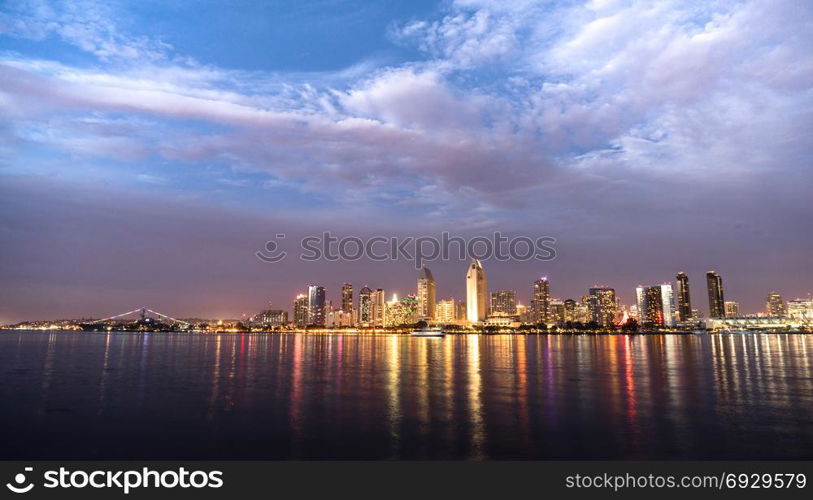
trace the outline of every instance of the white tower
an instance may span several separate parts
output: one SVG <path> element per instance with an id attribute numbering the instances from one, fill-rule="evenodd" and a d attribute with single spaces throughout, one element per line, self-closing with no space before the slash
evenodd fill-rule
<path id="1" fill-rule="evenodd" d="M 486 277 L 482 265 L 478 259 L 473 259 L 468 269 L 466 278 L 467 288 L 467 301 L 466 306 L 467 320 L 471 323 L 477 323 L 485 320 L 487 315 L 487 290 Z"/>

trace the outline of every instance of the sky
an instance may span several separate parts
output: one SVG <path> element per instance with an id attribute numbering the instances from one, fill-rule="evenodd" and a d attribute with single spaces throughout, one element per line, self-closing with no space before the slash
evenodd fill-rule
<path id="1" fill-rule="evenodd" d="M 723 277 L 727 300 L 739 300 L 745 313 L 761 311 L 766 293 L 777 290 L 788 300 L 813 293 L 813 203 L 813 2 L 784 0 L 696 1 L 442 1 L 378 2 L 337 0 L 284 2 L 206 1 L 162 2 L 0 0 L 0 324 L 27 319 L 110 315 L 144 306 L 178 317 L 238 317 L 271 305 L 286 309 L 308 283 L 322 283 L 335 303 L 343 281 L 413 294 L 417 274 L 411 262 L 304 262 L 294 257 L 273 265 L 255 258 L 266 241 L 283 232 L 294 255 L 299 237 L 330 231 L 341 236 L 492 235 L 555 236 L 557 257 L 553 262 L 484 262 L 490 290 L 514 288 L 527 303 L 533 280 L 547 274 L 554 298 L 578 298 L 595 284 L 614 286 L 625 303 L 632 304 L 635 285 L 672 281 L 677 271 L 688 272 L 695 307 L 708 312 L 703 273 L 715 268 Z M 428 262 L 437 280 L 439 298 L 464 296 L 466 261 Z"/>

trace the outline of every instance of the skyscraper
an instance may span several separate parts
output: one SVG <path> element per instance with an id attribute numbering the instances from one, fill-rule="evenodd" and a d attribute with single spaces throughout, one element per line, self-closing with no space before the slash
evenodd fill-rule
<path id="1" fill-rule="evenodd" d="M 317 326 L 325 326 L 326 322 L 326 312 L 325 291 L 324 287 L 316 285 L 308 285 L 308 309 L 307 324 Z"/>
<path id="2" fill-rule="evenodd" d="M 384 289 L 379 288 L 372 292 L 370 301 L 371 305 L 371 324 L 375 327 L 382 327 L 386 325 L 386 303 Z"/>
<path id="3" fill-rule="evenodd" d="M 768 294 L 766 298 L 766 311 L 769 316 L 776 317 L 786 317 L 786 310 L 785 305 L 782 298 L 780 294 L 773 292 Z"/>
<path id="4" fill-rule="evenodd" d="M 513 316 L 517 314 L 517 309 L 516 292 L 512 290 L 501 290 L 491 293 L 490 312 L 491 315 L 506 315 Z"/>
<path id="5" fill-rule="evenodd" d="M 477 323 L 485 320 L 487 315 L 487 287 L 486 276 L 482 265 L 478 259 L 472 259 L 466 276 L 467 290 L 467 299 L 466 303 L 467 319 L 470 323 Z"/>
<path id="6" fill-rule="evenodd" d="M 709 317 L 714 319 L 725 318 L 724 302 L 725 304 L 723 286 L 721 276 L 714 270 L 706 272 L 707 285 L 709 304 Z"/>
<path id="7" fill-rule="evenodd" d="M 360 326 L 366 327 L 372 325 L 372 305 L 371 300 L 372 290 L 366 285 L 359 291 L 359 305 L 358 322 Z"/>
<path id="8" fill-rule="evenodd" d="M 612 326 L 615 316 L 617 302 L 614 288 L 604 287 L 594 287 L 589 289 L 588 302 L 590 313 L 590 320 L 595 322 L 604 327 Z"/>
<path id="9" fill-rule="evenodd" d="M 574 322 L 579 320 L 578 315 L 577 304 L 575 300 L 571 299 L 566 299 L 563 304 L 564 308 L 564 318 L 566 322 Z"/>
<path id="10" fill-rule="evenodd" d="M 687 275 L 683 272 L 679 272 L 676 277 L 677 307 L 677 320 L 681 322 L 691 321 L 692 317 L 692 309 L 691 305 L 689 284 Z"/>
<path id="11" fill-rule="evenodd" d="M 673 289 L 671 283 L 664 283 L 660 285 L 661 290 L 662 308 L 663 326 L 671 327 L 675 325 L 674 313 L 675 309 Z"/>
<path id="12" fill-rule="evenodd" d="M 532 320 L 537 323 L 544 323 L 548 321 L 548 317 L 550 302 L 550 288 L 548 278 L 544 276 L 536 280 L 533 285 L 531 305 L 532 316 Z"/>
<path id="13" fill-rule="evenodd" d="M 352 284 L 345 282 L 342 287 L 341 294 L 341 308 L 343 312 L 348 313 L 352 315 L 353 307 L 353 289 Z"/>
<path id="14" fill-rule="evenodd" d="M 294 303 L 294 311 L 293 318 L 295 327 L 302 328 L 308 325 L 308 296 L 305 294 L 300 294 L 296 296 Z"/>
<path id="15" fill-rule="evenodd" d="M 659 284 L 655 286 L 638 286 L 636 289 L 636 294 L 639 323 L 644 327 L 656 327 L 664 325 L 664 303 L 662 295 L 662 288 Z"/>
<path id="16" fill-rule="evenodd" d="M 435 309 L 436 305 L 436 283 L 429 268 L 424 266 L 421 270 L 417 281 L 418 319 L 429 320 L 434 320 L 436 315 Z"/>

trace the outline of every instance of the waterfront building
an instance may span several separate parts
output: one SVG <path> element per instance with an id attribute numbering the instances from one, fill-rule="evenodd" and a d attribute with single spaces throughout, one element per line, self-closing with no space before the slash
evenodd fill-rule
<path id="1" fill-rule="evenodd" d="M 491 293 L 491 302 L 490 307 L 492 315 L 502 314 L 503 315 L 510 315 L 512 316 L 517 315 L 516 292 L 512 290 L 501 290 Z"/>
<path id="2" fill-rule="evenodd" d="M 308 285 L 308 301 L 307 324 L 315 326 L 326 326 L 326 307 L 325 288 L 318 285 Z"/>
<path id="3" fill-rule="evenodd" d="M 587 297 L 587 303 L 590 313 L 590 321 L 594 321 L 603 327 L 609 327 L 613 326 L 613 321 L 615 317 L 617 304 L 615 290 L 609 287 L 594 287 L 589 289 L 589 294 Z"/>
<path id="4" fill-rule="evenodd" d="M 303 328 L 308 325 L 308 296 L 305 294 L 300 294 L 296 296 L 294 303 L 294 327 Z"/>
<path id="5" fill-rule="evenodd" d="M 548 311 L 548 316 L 547 321 L 553 323 L 560 324 L 565 322 L 565 311 L 564 302 L 560 300 L 556 299 L 552 299 L 549 304 Z"/>
<path id="6" fill-rule="evenodd" d="M 525 323 L 530 323 L 530 315 L 528 309 L 528 307 L 520 303 L 516 303 L 516 315 L 519 319 L 520 322 Z"/>
<path id="7" fill-rule="evenodd" d="M 787 317 L 803 323 L 813 323 L 813 299 L 796 299 L 787 301 Z"/>
<path id="8" fill-rule="evenodd" d="M 532 294 L 531 307 L 532 321 L 538 323 L 547 323 L 550 301 L 550 289 L 548 277 L 544 276 L 536 280 L 533 285 Z"/>
<path id="9" fill-rule="evenodd" d="M 288 323 L 288 312 L 284 310 L 274 309 L 267 309 L 262 311 L 254 317 L 252 322 L 261 324 L 261 325 L 274 327 L 283 326 Z"/>
<path id="10" fill-rule="evenodd" d="M 379 288 L 371 293 L 371 325 L 375 327 L 382 327 L 386 325 L 386 315 L 387 313 L 385 297 L 385 293 L 383 289 Z"/>
<path id="11" fill-rule="evenodd" d="M 723 284 L 720 274 L 713 270 L 706 273 L 707 286 L 709 305 L 709 314 L 710 318 L 724 318 L 725 316 Z"/>
<path id="12" fill-rule="evenodd" d="M 571 299 L 567 299 L 563 302 L 564 314 L 564 318 L 565 322 L 574 322 L 579 321 L 578 316 L 578 305 L 575 300 Z"/>
<path id="13" fill-rule="evenodd" d="M 767 294 L 766 301 L 766 311 L 768 316 L 775 317 L 784 317 L 786 314 L 786 310 L 785 305 L 780 294 L 774 292 Z"/>
<path id="14" fill-rule="evenodd" d="M 437 302 L 435 310 L 435 322 L 445 324 L 455 323 L 456 319 L 456 311 L 455 298 L 448 299 Z"/>
<path id="15" fill-rule="evenodd" d="M 677 310 L 677 320 L 681 322 L 691 321 L 692 316 L 692 310 L 688 277 L 685 272 L 679 272 L 676 277 Z"/>
<path id="16" fill-rule="evenodd" d="M 663 326 L 670 327 L 675 326 L 675 307 L 673 289 L 671 283 L 664 283 L 660 285 L 661 292 L 663 319 Z"/>
<path id="17" fill-rule="evenodd" d="M 421 319 L 429 321 L 434 320 L 436 315 L 436 283 L 429 268 L 424 266 L 420 271 L 417 283 L 418 317 Z"/>
<path id="18" fill-rule="evenodd" d="M 466 278 L 467 295 L 466 306 L 466 316 L 469 323 L 478 323 L 484 321 L 487 316 L 487 285 L 486 276 L 481 262 L 477 259 L 473 259 L 469 266 Z"/>
<path id="19" fill-rule="evenodd" d="M 724 305 L 725 317 L 739 317 L 740 315 L 739 307 L 739 303 L 735 301 L 725 301 Z"/>
<path id="20" fill-rule="evenodd" d="M 345 313 L 350 315 L 351 326 L 352 326 L 353 316 L 353 289 L 352 284 L 345 282 L 342 287 L 341 292 L 341 310 Z"/>
<path id="21" fill-rule="evenodd" d="M 366 327 L 372 326 L 372 289 L 365 285 L 359 292 L 359 302 L 357 320 L 359 326 Z"/>
<path id="22" fill-rule="evenodd" d="M 664 326 L 664 312 L 663 308 L 664 302 L 662 296 L 662 289 L 660 285 L 652 286 L 639 286 L 636 289 L 636 294 L 638 314 L 638 320 L 641 326 L 648 328 Z"/>

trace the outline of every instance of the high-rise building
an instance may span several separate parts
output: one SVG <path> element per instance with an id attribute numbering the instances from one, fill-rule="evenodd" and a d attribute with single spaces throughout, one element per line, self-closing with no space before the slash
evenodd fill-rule
<path id="1" fill-rule="evenodd" d="M 766 311 L 768 316 L 775 317 L 786 317 L 786 310 L 785 305 L 782 298 L 780 294 L 773 292 L 768 294 L 766 298 Z"/>
<path id="2" fill-rule="evenodd" d="M 456 313 L 455 298 L 448 299 L 437 302 L 436 307 L 435 321 L 439 323 L 453 323 L 456 319 Z"/>
<path id="3" fill-rule="evenodd" d="M 692 311 L 690 295 L 689 283 L 687 275 L 683 272 L 679 272 L 676 277 L 677 307 L 677 320 L 681 322 L 686 322 L 692 320 Z"/>
<path id="4" fill-rule="evenodd" d="M 360 326 L 365 327 L 372 326 L 372 304 L 371 300 L 372 290 L 366 284 L 359 292 L 358 322 Z"/>
<path id="5" fill-rule="evenodd" d="M 417 282 L 418 315 L 420 319 L 427 320 L 434 320 L 436 313 L 436 283 L 429 268 L 424 266 L 421 270 Z"/>
<path id="6" fill-rule="evenodd" d="M 575 300 L 571 299 L 566 299 L 563 304 L 564 310 L 565 322 L 574 322 L 579 321 L 578 316 L 578 306 Z"/>
<path id="7" fill-rule="evenodd" d="M 487 287 L 486 276 L 482 265 L 478 259 L 472 259 L 466 276 L 467 290 L 466 312 L 467 316 L 467 320 L 471 323 L 478 323 L 485 320 L 488 312 L 487 309 Z"/>
<path id="8" fill-rule="evenodd" d="M 565 312 L 564 301 L 554 299 L 550 301 L 548 312 L 548 321 L 553 323 L 560 324 L 565 322 Z"/>
<path id="9" fill-rule="evenodd" d="M 655 286 L 640 286 L 636 287 L 637 310 L 639 324 L 644 327 L 658 327 L 664 325 L 664 303 L 662 295 L 662 289 L 660 285 Z"/>
<path id="10" fill-rule="evenodd" d="M 732 318 L 739 317 L 740 315 L 739 307 L 739 303 L 735 301 L 725 301 L 724 306 L 725 316 Z"/>
<path id="11" fill-rule="evenodd" d="M 326 326 L 326 306 L 325 291 L 324 287 L 316 285 L 308 285 L 308 317 L 307 324 L 315 326 Z"/>
<path id="12" fill-rule="evenodd" d="M 709 304 L 709 317 L 714 319 L 725 318 L 724 297 L 723 286 L 721 276 L 714 270 L 706 272 L 707 285 Z"/>
<path id="13" fill-rule="evenodd" d="M 341 292 L 341 310 L 345 313 L 349 314 L 352 318 L 353 310 L 353 289 L 352 284 L 345 282 L 342 287 Z"/>
<path id="14" fill-rule="evenodd" d="M 617 302 L 614 288 L 606 287 L 594 287 L 589 289 L 588 301 L 588 305 L 590 313 L 590 320 L 595 322 L 604 327 L 609 327 L 613 325 L 613 321 L 615 317 Z"/>
<path id="15" fill-rule="evenodd" d="M 460 321 L 467 321 L 467 310 L 465 301 L 456 301 L 456 319 Z"/>
<path id="16" fill-rule="evenodd" d="M 384 290 L 379 288 L 372 292 L 371 297 L 371 325 L 375 327 L 381 327 L 385 326 L 386 320 L 386 303 Z"/>
<path id="17" fill-rule="evenodd" d="M 671 283 L 664 283 L 660 285 L 661 291 L 663 322 L 663 326 L 670 327 L 675 326 L 675 319 L 674 315 L 675 309 L 673 289 Z"/>
<path id="18" fill-rule="evenodd" d="M 294 313 L 293 318 L 295 327 L 302 328 L 308 325 L 308 296 L 305 294 L 300 294 L 296 296 L 293 307 L 294 309 Z"/>
<path id="19" fill-rule="evenodd" d="M 531 312 L 533 321 L 537 323 L 543 323 L 548 322 L 548 316 L 550 301 L 550 288 L 548 278 L 545 276 L 536 280 L 533 285 L 531 305 Z"/>
<path id="20" fill-rule="evenodd" d="M 491 293 L 490 314 L 493 315 L 513 316 L 517 314 L 517 309 L 516 292 L 512 290 L 502 290 Z"/>

